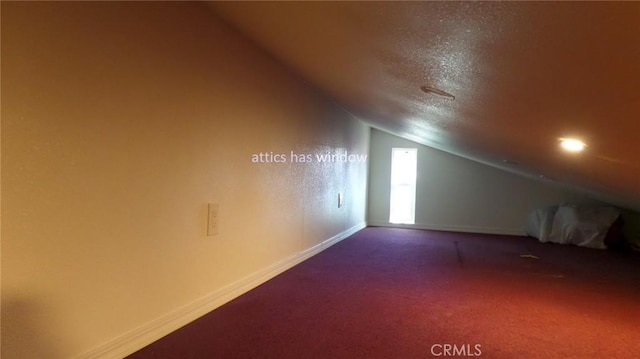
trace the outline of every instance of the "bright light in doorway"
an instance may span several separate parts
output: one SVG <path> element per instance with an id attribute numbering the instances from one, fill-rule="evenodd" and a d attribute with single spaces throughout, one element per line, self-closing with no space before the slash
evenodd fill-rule
<path id="1" fill-rule="evenodd" d="M 576 139 L 568 138 L 561 138 L 560 140 L 560 144 L 563 149 L 570 152 L 580 152 L 584 150 L 586 146 L 582 141 Z"/>
<path id="2" fill-rule="evenodd" d="M 417 148 L 392 148 L 391 171 L 390 206 L 390 215 L 389 222 L 397 224 L 415 224 L 415 219 L 416 182 L 417 172 Z"/>

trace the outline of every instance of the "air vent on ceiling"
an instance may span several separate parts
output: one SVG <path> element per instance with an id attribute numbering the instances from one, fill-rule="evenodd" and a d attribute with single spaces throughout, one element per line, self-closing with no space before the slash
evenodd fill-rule
<path id="1" fill-rule="evenodd" d="M 449 93 L 439 89 L 425 85 L 420 88 L 422 91 L 428 94 L 434 94 L 447 99 L 454 100 L 455 96 Z"/>

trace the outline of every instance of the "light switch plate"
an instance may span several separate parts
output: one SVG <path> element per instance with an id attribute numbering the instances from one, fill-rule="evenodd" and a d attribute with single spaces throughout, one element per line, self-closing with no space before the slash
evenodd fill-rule
<path id="1" fill-rule="evenodd" d="M 207 236 L 214 236 L 218 234 L 219 220 L 219 205 L 216 203 L 208 203 L 208 215 L 207 232 Z"/>

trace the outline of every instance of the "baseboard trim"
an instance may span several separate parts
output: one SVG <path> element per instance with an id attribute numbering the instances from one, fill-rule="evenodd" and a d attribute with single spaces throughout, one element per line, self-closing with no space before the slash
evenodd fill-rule
<path id="1" fill-rule="evenodd" d="M 379 222 L 369 222 L 369 226 L 374 226 L 398 228 L 402 228 L 419 229 L 441 231 L 447 231 L 469 233 L 494 234 L 499 235 L 504 235 L 525 236 L 525 233 L 523 229 L 497 228 L 491 227 L 461 226 L 457 225 L 446 225 L 424 224 L 417 224 L 413 225 L 405 224 L 394 224 Z"/>
<path id="2" fill-rule="evenodd" d="M 128 332 L 77 357 L 77 359 L 92 359 L 121 358 L 131 354 L 206 314 L 274 277 L 339 242 L 367 226 L 367 222 L 362 222 L 314 246 L 256 272 L 191 303 Z"/>

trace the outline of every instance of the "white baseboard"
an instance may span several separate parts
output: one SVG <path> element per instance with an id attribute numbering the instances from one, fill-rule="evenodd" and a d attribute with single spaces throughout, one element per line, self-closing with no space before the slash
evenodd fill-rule
<path id="1" fill-rule="evenodd" d="M 395 224 L 379 222 L 369 222 L 369 226 L 374 226 L 398 228 L 402 228 L 419 229 L 441 231 L 447 231 L 469 233 L 495 234 L 498 235 L 506 235 L 525 236 L 524 229 L 495 228 L 491 227 L 461 226 L 459 225 L 446 225 L 424 224 L 416 224 L 412 225 L 406 224 Z"/>
<path id="2" fill-rule="evenodd" d="M 79 359 L 105 359 L 122 358 L 127 356 L 206 314 L 298 264 L 346 238 L 365 227 L 367 222 L 362 222 L 324 241 L 317 245 L 267 267 L 235 282 L 189 304 L 132 330 L 77 357 Z"/>

